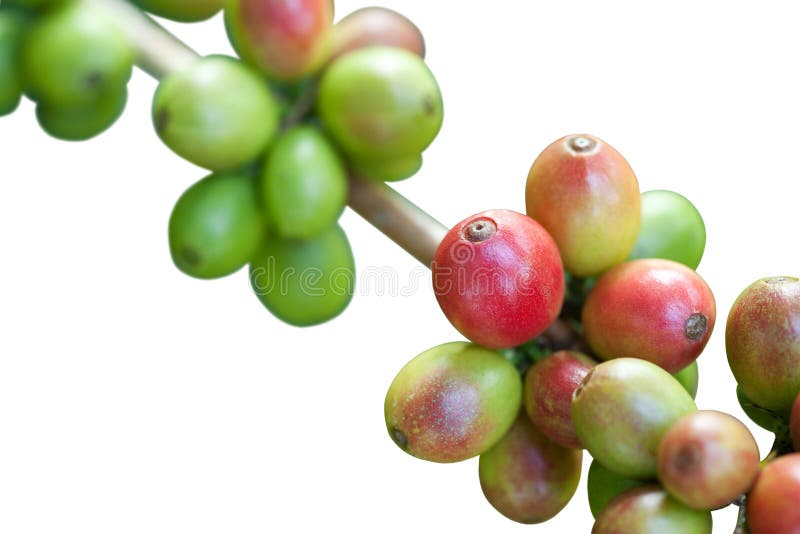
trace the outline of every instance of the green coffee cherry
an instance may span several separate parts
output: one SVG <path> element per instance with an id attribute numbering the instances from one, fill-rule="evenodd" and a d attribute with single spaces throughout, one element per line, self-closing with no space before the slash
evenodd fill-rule
<path id="1" fill-rule="evenodd" d="M 182 71 L 169 75 L 162 80 L 155 94 L 152 112 L 155 128 L 162 141 L 178 155 L 200 166 L 217 171 L 234 170 L 258 158 L 268 146 L 278 128 L 278 107 L 265 82 L 244 64 L 232 58 L 221 56 L 210 56 L 198 60 Z"/>
<path id="2" fill-rule="evenodd" d="M 420 57 L 404 49 L 388 47 L 368 47 L 347 54 L 334 61 L 325 72 L 320 83 L 317 107 L 322 122 L 345 152 L 355 159 L 388 159 L 416 157 L 424 151 L 439 132 L 443 118 L 443 103 L 439 88 L 431 72 Z"/>
<path id="3" fill-rule="evenodd" d="M 0 11 L 0 116 L 13 112 L 19 104 L 22 95 L 23 85 L 20 75 L 17 58 L 19 49 L 24 32 L 28 22 L 28 17 L 21 11 L 15 9 L 3 7 Z"/>
<path id="4" fill-rule="evenodd" d="M 330 320 L 340 314 L 350 302 L 354 288 L 355 278 L 355 266 L 350 246 L 344 231 L 336 224 L 310 240 L 271 238 L 257 255 L 250 267 L 250 279 L 252 287 L 258 297 L 270 312 L 283 321 L 296 326 L 310 326 Z"/>
<path id="5" fill-rule="evenodd" d="M 72 141 L 80 141 L 87 140 L 100 134 L 112 126 L 124 111 L 128 96 L 127 88 L 123 87 L 120 91 L 99 97 L 90 104 L 74 106 L 63 106 L 52 105 L 46 102 L 38 102 L 36 108 L 36 117 L 43 130 L 50 135 L 61 140 Z"/>
<path id="6" fill-rule="evenodd" d="M 208 279 L 226 276 L 238 270 L 250 261 L 261 244 L 264 234 L 264 222 L 258 203 L 254 181 L 251 176 L 241 173 L 212 174 L 192 186 L 177 200 L 169 221 L 169 243 L 171 255 L 176 266 L 185 273 L 196 278 Z"/>
<path id="7" fill-rule="evenodd" d="M 313 127 L 299 126 L 288 131 L 279 137 L 269 154 L 261 176 L 261 192 L 269 219 L 276 232 L 287 238 L 308 238 L 318 234 L 336 222 L 345 207 L 347 199 L 347 181 L 346 170 L 340 157 L 325 136 Z"/>
<path id="8" fill-rule="evenodd" d="M 31 25 L 24 39 L 20 53 L 20 66 L 27 94 L 38 101 L 44 101 L 55 106 L 82 106 L 111 93 L 117 94 L 127 83 L 131 75 L 134 58 L 133 48 L 121 30 L 102 11 L 83 2 L 69 2 L 46 12 Z"/>
<path id="9" fill-rule="evenodd" d="M 195 22 L 205 20 L 212 17 L 222 9 L 223 0 L 133 0 L 133 2 L 143 9 L 158 16 L 181 22 Z"/>
<path id="10" fill-rule="evenodd" d="M 673 374 L 673 377 L 683 386 L 693 399 L 696 398 L 699 382 L 699 368 L 696 360 L 683 369 Z"/>
<path id="11" fill-rule="evenodd" d="M 371 159 L 367 158 L 351 160 L 351 165 L 354 171 L 361 177 L 379 181 L 391 182 L 403 180 L 412 176 L 418 172 L 422 166 L 423 162 L 423 157 L 419 154 L 393 159 Z"/>
<path id="12" fill-rule="evenodd" d="M 706 234 L 704 222 L 698 210 L 688 199 L 675 192 L 663 190 L 642 192 L 641 199 L 642 218 L 638 238 L 628 259 L 651 258 L 668 259 L 682 263 L 693 269 L 697 268 L 704 253 Z"/>
<path id="13" fill-rule="evenodd" d="M 593 460 L 590 466 L 587 477 L 587 491 L 589 504 L 592 515 L 597 518 L 605 506 L 618 495 L 630 489 L 644 485 L 645 482 L 627 478 L 617 474 L 603 466 L 599 461 Z"/>

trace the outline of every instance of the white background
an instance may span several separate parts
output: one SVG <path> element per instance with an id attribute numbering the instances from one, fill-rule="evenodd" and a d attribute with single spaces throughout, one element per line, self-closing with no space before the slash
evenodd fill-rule
<path id="1" fill-rule="evenodd" d="M 440 312 L 416 261 L 351 212 L 343 217 L 360 268 L 394 268 L 402 289 L 416 276 L 420 286 L 408 296 L 361 286 L 349 310 L 334 322 L 311 329 L 294 329 L 273 319 L 250 292 L 245 272 L 211 283 L 186 278 L 171 265 L 165 227 L 178 194 L 206 173 L 171 154 L 153 134 L 148 111 L 155 82 L 137 71 L 125 115 L 113 129 L 90 143 L 74 144 L 51 140 L 38 130 L 30 102 L 0 121 L 0 527 L 2 533 L 93 533 L 434 532 L 589 532 L 592 523 L 582 483 L 569 507 L 552 522 L 526 528 L 502 518 L 484 500 L 477 480 L 477 460 L 443 466 L 416 460 L 400 451 L 386 435 L 382 412 L 385 390 L 402 365 L 422 350 L 459 337 Z M 643 191 L 662 187 L 679 191 L 695 202 L 707 223 L 708 243 L 700 271 L 715 292 L 718 309 L 717 328 L 701 360 L 700 407 L 726 410 L 741 417 L 723 347 L 725 316 L 737 294 L 760 276 L 800 274 L 798 239 L 798 135 L 800 83 L 797 77 L 800 9 L 791 2 L 464 1 L 380 1 L 410 16 L 426 34 L 429 64 L 440 82 L 446 106 L 445 128 L 425 156 L 424 170 L 397 189 L 448 225 L 485 208 L 524 209 L 524 183 L 530 163 L 548 143 L 567 133 L 589 132 L 607 140 L 631 162 Z M 168 25 L 202 53 L 229 51 L 220 17 L 200 25 Z M 715 512 L 715 532 L 732 532 L 736 511 Z M 366 2 L 338 1 L 337 18 Z M 751 424 L 765 454 L 771 437 Z"/>

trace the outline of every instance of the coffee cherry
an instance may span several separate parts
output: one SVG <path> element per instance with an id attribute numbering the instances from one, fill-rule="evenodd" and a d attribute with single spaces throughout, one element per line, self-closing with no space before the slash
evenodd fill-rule
<path id="1" fill-rule="evenodd" d="M 347 181 L 346 170 L 340 157 L 325 136 L 316 129 L 309 126 L 298 126 L 282 134 L 271 149 L 260 177 L 260 189 L 268 218 L 277 233 L 286 238 L 310 238 L 334 224 L 344 210 L 347 199 Z"/>
<path id="2" fill-rule="evenodd" d="M 690 507 L 699 510 L 713 510 L 726 506 L 749 489 L 758 473 L 760 460 L 758 447 L 750 431 L 737 419 L 724 413 L 715 411 L 699 411 L 687 415 L 672 425 L 661 441 L 658 453 L 658 475 L 661 482 L 671 495 Z"/>
<path id="3" fill-rule="evenodd" d="M 676 373 L 672 373 L 674 378 L 686 389 L 693 399 L 696 398 L 699 382 L 699 370 L 697 361 L 694 361 L 689 365 Z"/>
<path id="4" fill-rule="evenodd" d="M 582 448 L 574 428 L 571 412 L 571 405 L 574 392 L 597 362 L 579 352 L 559 351 L 534 364 L 527 372 L 524 383 L 523 403 L 530 420 L 552 441 L 564 447 Z"/>
<path id="5" fill-rule="evenodd" d="M 224 0 L 133 0 L 135 4 L 148 11 L 156 15 L 181 22 L 195 22 L 209 19 L 221 10 Z"/>
<path id="6" fill-rule="evenodd" d="M 18 53 L 29 18 L 25 13 L 20 10 L 3 7 L 0 11 L 0 117 L 13 112 L 18 106 L 22 96 L 23 84 L 20 74 L 18 62 Z"/>
<path id="7" fill-rule="evenodd" d="M 522 384 L 515 367 L 496 352 L 479 346 L 463 342 L 454 342 L 435 347 L 417 356 L 400 371 L 389 388 L 384 407 L 386 425 L 390 436 L 401 449 L 416 457 L 433 462 L 457 462 L 482 454 L 497 443 L 508 431 L 520 411 Z"/>
<path id="8" fill-rule="evenodd" d="M 443 105 L 439 87 L 431 72 L 420 57 L 403 49 L 382 46 L 359 49 L 343 56 L 332 63 L 323 75 L 320 83 L 317 107 L 321 120 L 335 140 L 348 155 L 355 159 L 384 160 L 393 161 L 419 156 L 439 133 L 443 119 Z"/>
<path id="9" fill-rule="evenodd" d="M 272 236 L 256 255 L 250 266 L 250 282 L 255 293 L 267 310 L 286 323 L 296 326 L 310 326 L 323 323 L 336 317 L 345 309 L 351 300 L 355 285 L 355 266 L 351 248 L 345 232 L 335 224 L 326 230 L 310 239 L 285 239 Z"/>
<path id="10" fill-rule="evenodd" d="M 405 49 L 423 58 L 425 54 L 425 45 L 422 33 L 411 21 L 401 14 L 387 8 L 375 6 L 371 6 L 354 11 L 343 18 L 333 28 L 331 60 L 354 50 L 370 46 L 390 46 Z"/>
<path id="11" fill-rule="evenodd" d="M 783 413 L 771 411 L 757 405 L 744 394 L 740 385 L 737 385 L 736 390 L 737 399 L 742 409 L 751 420 L 761 427 L 776 434 L 785 429 L 786 424 L 786 418 Z"/>
<path id="12" fill-rule="evenodd" d="M 564 274 L 556 246 L 549 234 L 537 223 L 525 215 L 506 210 L 490 210 L 465 219 L 450 230 L 437 249 L 432 268 L 435 295 L 444 313 L 455 327 L 467 338 L 479 344 L 492 348 L 513 347 L 529 340 L 543 332 L 557 317 L 562 305 L 564 294 Z"/>
<path id="13" fill-rule="evenodd" d="M 225 24 L 232 46 L 243 59 L 275 80 L 296 81 L 315 72 L 328 57 L 333 16 L 333 2 L 329 0 L 225 0 Z"/>
<path id="14" fill-rule="evenodd" d="M 661 439 L 670 427 L 683 416 L 697 410 L 693 400 L 682 386 L 668 373 L 661 368 L 647 361 L 631 358 L 618 358 L 601 363 L 592 369 L 575 392 L 572 403 L 573 422 L 580 442 L 592 456 L 608 468 L 625 477 L 645 480 L 654 477 L 657 471 L 656 456 Z"/>
<path id="15" fill-rule="evenodd" d="M 586 339 L 595 354 L 602 359 L 621 357 L 636 357 L 656 363 L 671 373 L 677 372 L 692 363 L 703 350 L 711 334 L 715 320 L 715 304 L 713 295 L 705 282 L 696 272 L 677 262 L 658 259 L 642 259 L 624 263 L 610 270 L 601 276 L 587 298 L 581 315 Z"/>
<path id="16" fill-rule="evenodd" d="M 603 466 L 599 461 L 593 460 L 590 466 L 587 477 L 587 492 L 590 509 L 594 518 L 598 517 L 607 504 L 620 494 L 631 489 L 647 484 L 639 480 L 629 479 L 617 474 Z"/>
<path id="17" fill-rule="evenodd" d="M 237 271 L 250 261 L 263 239 L 265 226 L 258 204 L 253 179 L 248 175 L 240 173 L 213 174 L 192 185 L 178 200 L 169 219 L 169 245 L 173 261 L 180 270 L 193 277 L 207 279 L 223 277 Z"/>
<path id="18" fill-rule="evenodd" d="M 530 169 L 526 187 L 527 214 L 544 226 L 557 243 L 567 271 L 575 276 L 588 277 L 597 275 L 624 260 L 632 249 L 638 234 L 641 216 L 638 181 L 625 159 L 613 148 L 598 138 L 584 134 L 564 137 L 547 147 L 538 157 Z"/>
<path id="19" fill-rule="evenodd" d="M 350 166 L 360 177 L 378 181 L 391 182 L 404 180 L 414 175 L 421 169 L 423 162 L 422 155 L 416 154 L 411 156 L 391 159 L 375 158 L 350 158 Z"/>
<path id="20" fill-rule="evenodd" d="M 532 424 L 522 410 L 513 426 L 497 444 L 480 456 L 479 465 L 479 475 L 481 487 L 488 502 L 503 515 L 514 521 L 525 524 L 541 523 L 550 519 L 559 513 L 573 497 L 580 480 L 582 457 L 582 451 L 562 447 L 550 441 Z"/>
<path id="21" fill-rule="evenodd" d="M 726 331 L 726 350 L 730 367 L 744 394 L 757 405 L 773 411 L 788 413 L 800 388 L 800 279 L 791 277 L 772 277 L 759 280 L 744 290 L 735 301 L 728 316 Z"/>
<path id="22" fill-rule="evenodd" d="M 615 498 L 603 509 L 598 517 L 592 530 L 592 534 L 712 534 L 712 518 L 710 512 L 692 510 L 672 498 L 663 490 L 656 486 L 646 486 L 626 491 Z"/>
<path id="23" fill-rule="evenodd" d="M 123 86 L 121 90 L 100 96 L 93 103 L 74 106 L 62 106 L 52 105 L 45 102 L 38 102 L 36 108 L 36 116 L 39 124 L 44 131 L 55 138 L 68 141 L 82 141 L 95 137 L 111 127 L 122 114 L 126 106 L 128 93 L 127 88 Z"/>
<path id="24" fill-rule="evenodd" d="M 639 234 L 629 259 L 656 258 L 668 259 L 681 263 L 692 269 L 697 268 L 703 255 L 706 238 L 705 226 L 702 217 L 694 205 L 682 195 L 671 191 L 657 190 L 642 193 L 641 198 L 642 219 Z"/>
<path id="25" fill-rule="evenodd" d="M 762 470 L 748 496 L 747 503 L 747 517 L 750 534 L 796 534 L 800 529 L 800 463 L 800 453 L 793 453 L 778 458 L 768 463 Z"/>
<path id="26" fill-rule="evenodd" d="M 53 106 L 80 106 L 89 104 L 110 93 L 119 94 L 131 76 L 134 57 L 133 48 L 114 20 L 109 19 L 102 10 L 83 2 L 67 2 L 47 11 L 34 21 L 28 30 L 21 47 L 19 62 L 27 93 L 33 98 Z"/>
<path id="27" fill-rule="evenodd" d="M 242 63 L 231 58 L 220 56 L 210 56 L 196 61 L 187 68 L 163 78 L 155 94 L 152 113 L 156 132 L 168 147 L 182 157 L 200 166 L 217 171 L 236 169 L 252 161 L 262 154 L 278 129 L 278 108 L 267 86 L 259 76 Z"/>

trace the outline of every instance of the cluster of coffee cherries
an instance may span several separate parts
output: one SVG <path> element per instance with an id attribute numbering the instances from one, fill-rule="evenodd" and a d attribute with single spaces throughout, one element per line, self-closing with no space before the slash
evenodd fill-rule
<path id="1" fill-rule="evenodd" d="M 571 135 L 549 145 L 532 164 L 526 186 L 527 214 L 495 209 L 469 217 L 452 228 L 438 248 L 432 267 L 434 291 L 447 318 L 470 342 L 452 342 L 427 350 L 408 363 L 392 382 L 385 400 L 385 420 L 391 439 L 408 454 L 434 462 L 456 462 L 479 456 L 479 480 L 486 498 L 500 513 L 520 523 L 539 523 L 554 517 L 573 498 L 580 478 L 584 448 L 594 458 L 588 473 L 588 499 L 596 520 L 593 533 L 711 533 L 711 511 L 748 499 L 746 519 L 753 534 L 800 532 L 800 454 L 785 455 L 761 468 L 758 446 L 745 424 L 723 412 L 697 409 L 694 400 L 698 383 L 697 359 L 706 345 L 715 324 L 715 300 L 707 284 L 695 271 L 705 248 L 705 226 L 697 209 L 681 194 L 663 190 L 640 193 L 636 177 L 625 159 L 602 139 L 589 135 Z M 752 285 L 734 305 L 727 328 L 728 352 L 745 407 L 771 429 L 789 435 L 789 409 L 800 391 L 800 280 L 774 277 Z M 791 420 L 796 439 L 800 437 L 800 406 Z M 791 451 L 791 443 L 772 455 Z"/>
<path id="2" fill-rule="evenodd" d="M 437 136 L 443 121 L 443 104 L 439 86 L 424 60 L 425 48 L 422 34 L 412 22 L 394 11 L 376 7 L 357 10 L 335 24 L 332 0 L 137 0 L 136 4 L 152 13 L 181 21 L 201 21 L 224 9 L 225 29 L 239 57 L 203 56 L 161 79 L 154 96 L 151 116 L 158 136 L 173 152 L 211 173 L 191 186 L 178 200 L 169 220 L 169 247 L 175 265 L 187 275 L 207 280 L 227 276 L 249 265 L 251 287 L 269 311 L 290 325 L 309 326 L 330 320 L 346 308 L 354 292 L 355 268 L 350 244 L 338 221 L 346 205 L 350 175 L 366 180 L 395 181 L 413 176 L 422 166 L 422 153 Z M 134 45 L 102 5 L 82 0 L 3 0 L 0 16 L 0 111 L 12 112 L 23 93 L 37 102 L 37 117 L 44 130 L 62 140 L 83 140 L 101 133 L 117 119 L 124 108 L 127 83 L 134 63 Z"/>

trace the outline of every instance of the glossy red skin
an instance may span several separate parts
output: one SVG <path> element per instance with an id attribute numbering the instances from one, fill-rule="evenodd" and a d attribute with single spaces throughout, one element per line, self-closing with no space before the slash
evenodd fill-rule
<path id="1" fill-rule="evenodd" d="M 757 443 L 745 425 L 734 417 L 718 411 L 703 410 L 689 414 L 673 424 L 662 439 L 658 450 L 658 471 L 660 481 L 673 496 L 691 508 L 702 510 L 714 510 L 727 506 L 738 497 L 749 490 L 759 472 L 760 457 Z"/>
<path id="2" fill-rule="evenodd" d="M 638 181 L 626 160 L 612 147 L 596 137 L 584 134 L 579 136 L 567 136 L 549 145 L 538 157 L 530 169 L 526 187 L 526 200 L 527 214 L 542 224 L 557 242 L 567 271 L 579 277 L 595 276 L 624 260 L 632 250 L 637 238 L 641 219 L 640 195 Z M 583 153 L 570 149 L 569 140 L 575 137 L 591 139 L 597 144 L 595 150 Z"/>
<path id="3" fill-rule="evenodd" d="M 524 412 L 520 411 L 518 418 L 504 438 L 480 457 L 479 470 L 481 487 L 488 501 L 501 513 L 510 519 L 525 524 L 534 524 L 549 520 L 565 507 L 574 494 L 579 483 L 582 463 L 582 451 L 562 447 L 548 440 L 528 419 Z"/>
<path id="4" fill-rule="evenodd" d="M 555 243 L 544 228 L 526 215 L 507 210 L 489 210 L 465 219 L 450 230 L 437 249 L 432 267 L 434 291 L 441 308 L 456 329 L 473 342 L 491 348 L 512 347 L 523 343 L 542 333 L 558 316 L 564 299 L 565 285 L 563 266 Z M 474 221 L 486 219 L 495 222 L 498 231 L 490 238 L 476 244 L 463 237 L 463 230 Z"/>
<path id="5" fill-rule="evenodd" d="M 726 350 L 730 367 L 744 394 L 757 405 L 771 410 L 788 414 L 800 388 L 800 279 L 788 277 L 773 277 L 759 280 L 744 290 L 734 303 L 728 316 L 726 331 Z"/>
<path id="6" fill-rule="evenodd" d="M 425 47 L 424 38 L 418 27 L 406 17 L 392 10 L 376 6 L 371 6 L 354 11 L 343 18 L 334 26 L 332 39 L 333 43 L 330 61 L 348 52 L 367 46 L 390 46 L 403 48 L 423 58 L 425 57 Z"/>
<path id="7" fill-rule="evenodd" d="M 601 276 L 587 298 L 581 314 L 585 337 L 595 355 L 605 360 L 622 357 L 635 357 L 655 363 L 671 373 L 679 371 L 693 362 L 703 350 L 711 334 L 715 321 L 715 301 L 710 288 L 696 272 L 677 262 L 659 259 L 642 259 L 623 263 Z M 706 331 L 694 339 L 687 337 L 685 330 L 687 318 L 698 313 L 706 317 Z"/>
<path id="8" fill-rule="evenodd" d="M 225 6 L 226 22 L 234 47 L 246 59 L 274 78 L 287 81 L 297 80 L 309 74 L 322 64 L 329 51 L 331 30 L 333 25 L 333 3 L 329 0 L 229 0 Z"/>
<path id="9" fill-rule="evenodd" d="M 526 413 L 539 430 L 555 443 L 568 448 L 582 448 L 572 421 L 571 408 L 573 394 L 585 377 L 596 363 L 586 355 L 570 351 L 559 351 L 538 362 L 529 369 L 526 375 L 524 384 L 523 401 Z"/>
<path id="10" fill-rule="evenodd" d="M 747 517 L 750 534 L 800 534 L 800 452 L 787 455 L 782 456 L 768 463 L 762 470 L 747 498 Z"/>
<path id="11" fill-rule="evenodd" d="M 790 417 L 790 432 L 794 450 L 800 452 L 800 393 L 799 393 L 794 403 Z"/>

